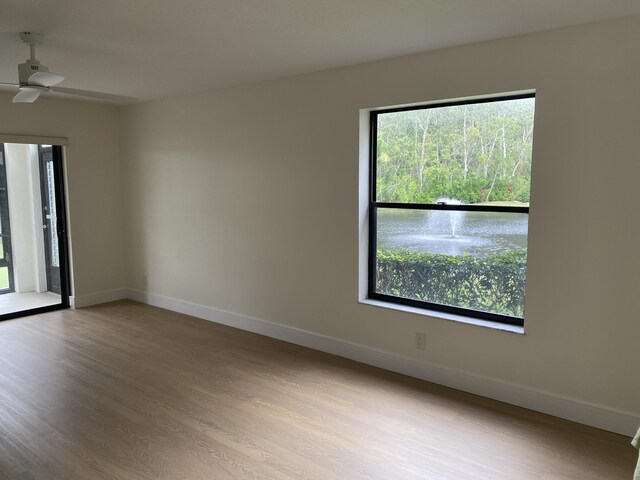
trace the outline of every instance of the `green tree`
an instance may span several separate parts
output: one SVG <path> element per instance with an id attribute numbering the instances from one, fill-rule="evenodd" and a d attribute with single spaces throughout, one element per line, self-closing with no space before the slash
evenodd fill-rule
<path id="1" fill-rule="evenodd" d="M 529 202 L 534 110 L 534 99 L 524 99 L 386 113 L 378 115 L 377 155 L 377 195 L 379 201 L 420 203 L 433 202 L 442 197 L 454 198 L 465 203 L 500 201 Z"/>

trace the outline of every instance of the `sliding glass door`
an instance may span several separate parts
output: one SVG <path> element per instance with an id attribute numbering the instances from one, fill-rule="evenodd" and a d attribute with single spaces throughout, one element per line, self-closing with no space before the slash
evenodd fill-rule
<path id="1" fill-rule="evenodd" d="M 69 277 L 63 170 L 63 151 L 62 146 L 14 144 L 0 144 L 2 159 L 0 167 L 0 320 L 69 307 Z"/>

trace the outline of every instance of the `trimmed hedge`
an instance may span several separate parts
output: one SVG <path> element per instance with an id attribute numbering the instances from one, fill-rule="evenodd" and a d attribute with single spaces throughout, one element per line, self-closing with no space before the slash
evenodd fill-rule
<path id="1" fill-rule="evenodd" d="M 376 289 L 378 293 L 477 310 L 513 316 L 522 317 L 524 312 L 524 297 L 527 250 L 523 250 L 481 257 L 465 255 L 457 256 L 416 252 L 405 250 L 378 250 L 377 255 Z"/>

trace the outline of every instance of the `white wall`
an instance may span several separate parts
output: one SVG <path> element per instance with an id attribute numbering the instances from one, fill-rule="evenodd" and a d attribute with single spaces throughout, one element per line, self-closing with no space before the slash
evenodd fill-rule
<path id="1" fill-rule="evenodd" d="M 69 139 L 69 146 L 65 148 L 65 158 L 68 204 L 71 220 L 69 225 L 73 266 L 72 280 L 75 296 L 81 298 L 105 296 L 104 292 L 122 292 L 125 285 L 122 210 L 121 165 L 118 128 L 119 116 L 117 107 L 97 104 L 41 98 L 33 104 L 11 104 L 12 93 L 0 92 L 0 134 L 27 135 L 65 137 Z"/>
<path id="2" fill-rule="evenodd" d="M 640 417 L 640 276 L 640 241 L 638 140 L 640 132 L 640 17 L 621 20 L 462 47 L 125 108 L 122 125 L 128 221 L 127 251 L 128 285 L 136 290 L 294 327 L 422 362 L 505 384 L 517 385 Z M 358 240 L 359 236 L 358 139 L 359 109 L 536 88 L 537 98 L 526 312 L 526 336 L 358 303 Z M 413 349 L 415 331 L 427 332 L 427 351 Z"/>

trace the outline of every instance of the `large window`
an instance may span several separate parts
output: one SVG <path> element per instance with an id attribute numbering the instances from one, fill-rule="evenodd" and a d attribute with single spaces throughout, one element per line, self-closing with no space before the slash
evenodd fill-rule
<path id="1" fill-rule="evenodd" d="M 369 298 L 523 326 L 525 298 L 528 222 L 535 98 L 533 94 L 372 111 L 370 119 L 370 158 Z"/>

